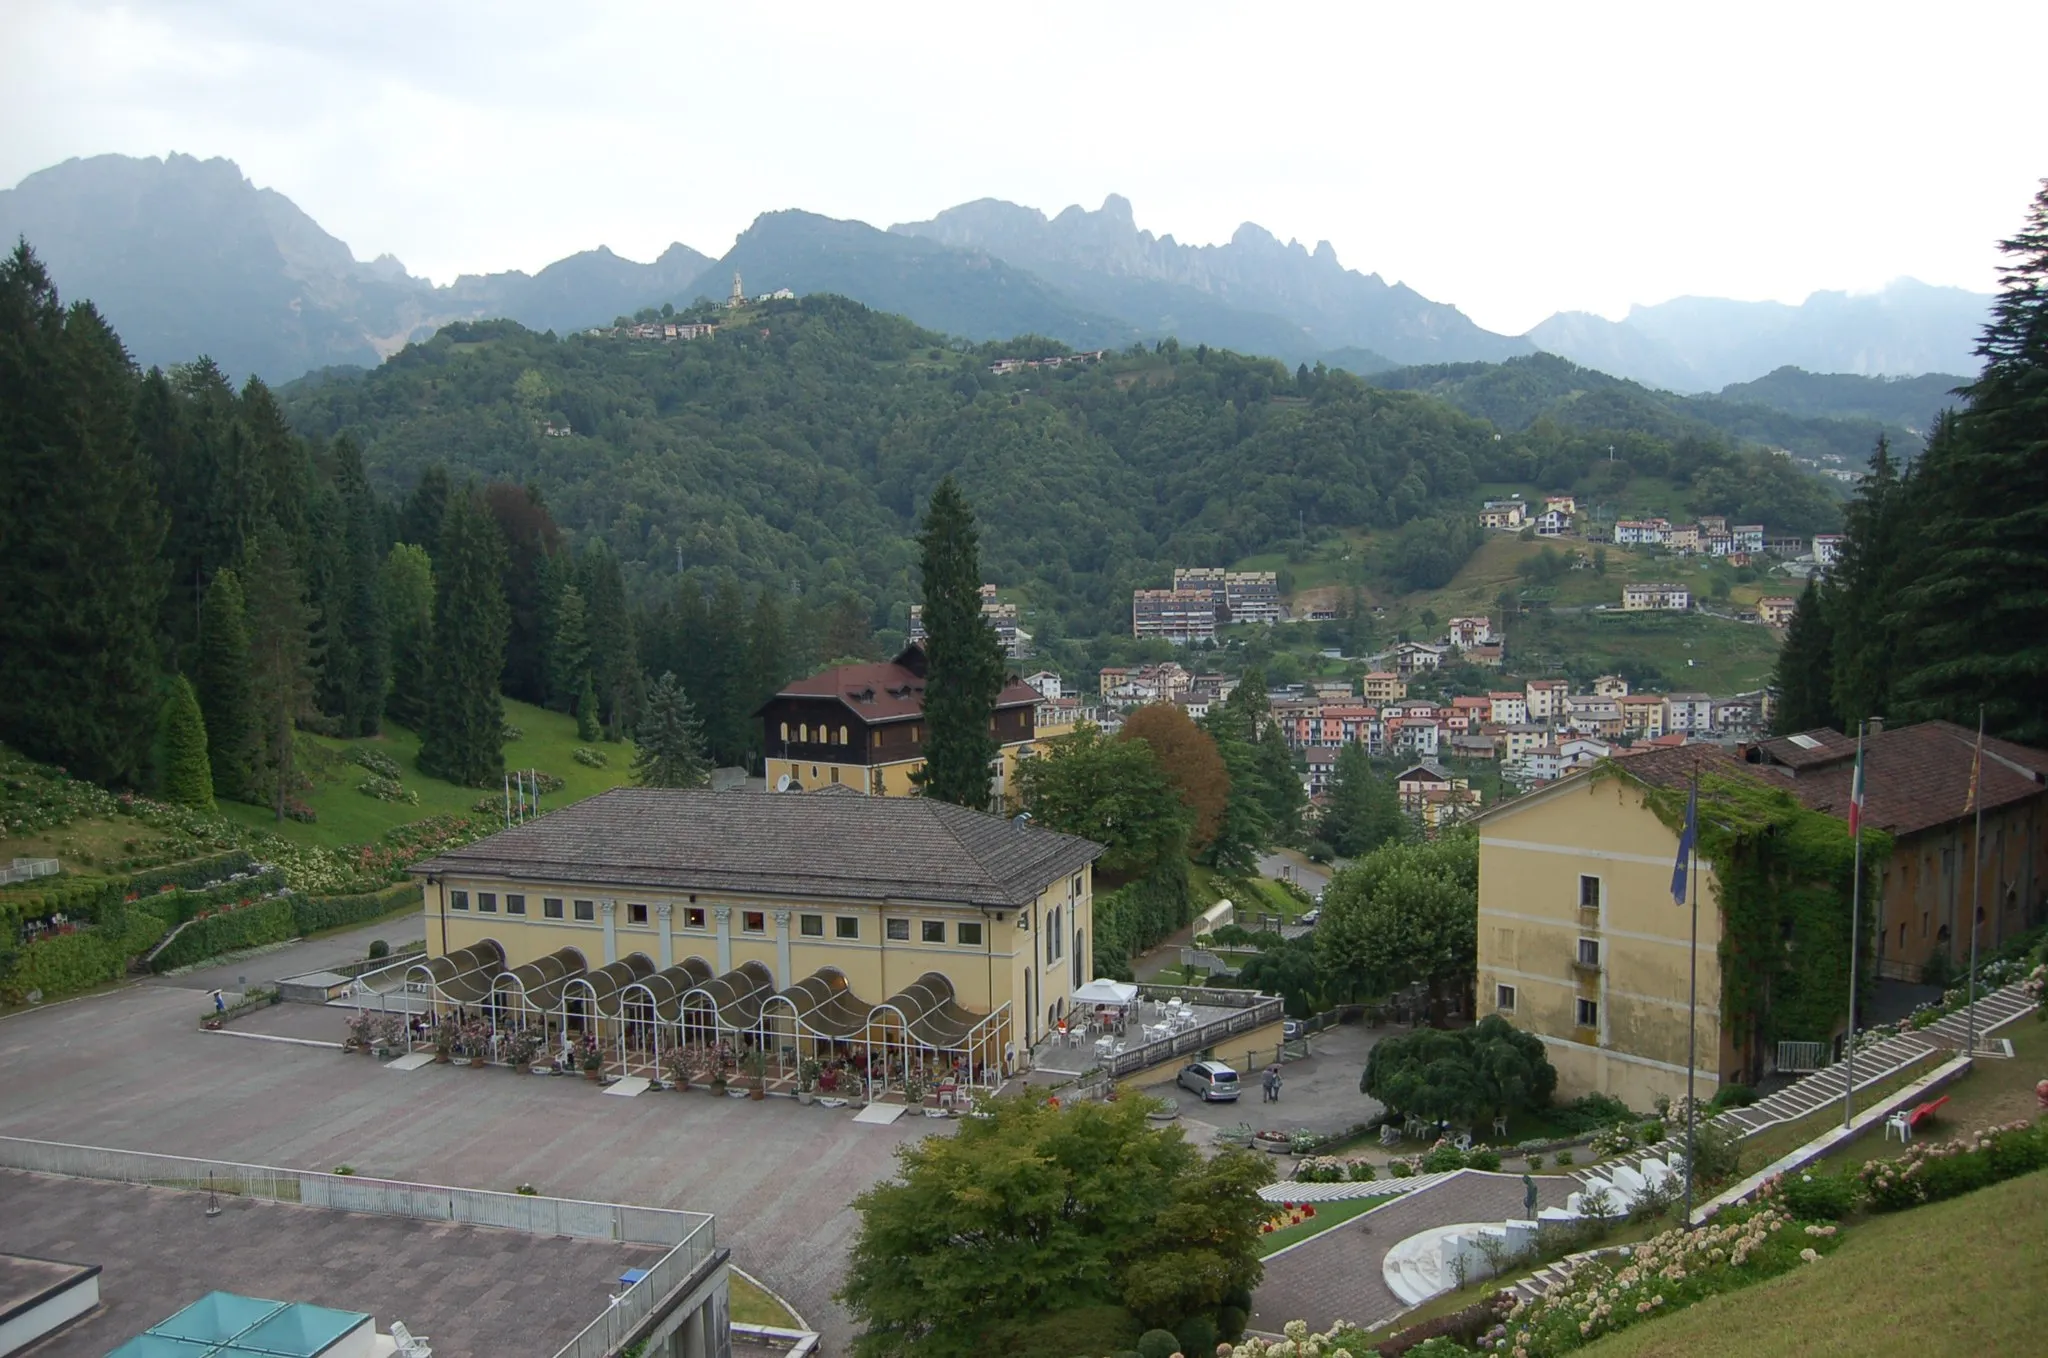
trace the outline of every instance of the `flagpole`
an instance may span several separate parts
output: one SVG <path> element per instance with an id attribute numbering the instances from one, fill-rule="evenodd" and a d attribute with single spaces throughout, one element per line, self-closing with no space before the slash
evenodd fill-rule
<path id="1" fill-rule="evenodd" d="M 1853 844 L 1852 920 L 1848 996 L 1848 1018 L 1845 1042 L 1845 1076 L 1843 1102 L 1843 1127 L 1848 1128 L 1851 1122 L 1854 1086 L 1854 1049 L 1858 959 L 1860 948 L 1861 817 L 1864 772 L 1863 763 L 1865 722 L 1859 719 L 1855 771 L 1853 776 L 1851 818 Z"/>
<path id="2" fill-rule="evenodd" d="M 1697 1030 L 1698 836 L 1693 828 L 1688 881 L 1690 908 L 1688 1035 L 1684 1220 L 1687 1228 L 1691 1229 L 1694 1194 L 1695 1130 L 1698 1120 L 1695 1085 Z M 1700 765 L 1696 756 L 1691 794 L 1695 828 Z"/>
<path id="3" fill-rule="evenodd" d="M 1975 803 L 1974 866 L 1969 970 L 1965 996 L 1967 1032 L 1965 1054 L 1975 1056 L 1976 1025 L 1975 1011 L 1979 924 L 1984 866 L 1982 847 L 1982 830 L 1984 795 L 1981 785 L 1982 756 L 1984 733 L 1984 707 L 1980 704 L 1976 749 L 1973 765 L 1971 793 Z"/>

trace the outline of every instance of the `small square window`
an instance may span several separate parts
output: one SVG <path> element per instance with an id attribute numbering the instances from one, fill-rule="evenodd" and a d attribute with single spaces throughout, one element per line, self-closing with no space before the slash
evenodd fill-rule
<path id="1" fill-rule="evenodd" d="M 490 892 L 479 892 L 477 896 L 477 911 L 485 913 L 497 913 L 497 894 Z"/>
<path id="2" fill-rule="evenodd" d="M 956 925 L 956 942 L 963 946 L 981 946 L 983 942 L 983 925 L 978 922 L 961 922 Z"/>
<path id="3" fill-rule="evenodd" d="M 508 894 L 505 898 L 505 912 L 510 915 L 518 915 L 523 916 L 527 913 L 526 898 L 523 894 Z"/>
<path id="4" fill-rule="evenodd" d="M 1601 883 L 1599 876 L 1581 875 L 1579 879 L 1579 904 L 1582 909 L 1596 910 L 1600 907 Z"/>
<path id="5" fill-rule="evenodd" d="M 742 912 L 742 932 L 757 934 L 766 932 L 766 916 L 764 911 L 748 910 Z"/>
<path id="6" fill-rule="evenodd" d="M 684 927 L 690 929 L 706 929 L 706 911 L 701 907 L 686 907 L 683 912 Z"/>
<path id="7" fill-rule="evenodd" d="M 943 921 L 935 920 L 921 921 L 921 941 L 925 943 L 945 943 L 945 925 Z"/>
<path id="8" fill-rule="evenodd" d="M 824 934 L 824 925 L 823 916 L 818 914 L 801 914 L 799 918 L 799 931 L 802 936 L 822 938 Z"/>
<path id="9" fill-rule="evenodd" d="M 564 918 L 564 903 L 563 898 L 543 897 L 543 918 L 559 920 Z"/>
<path id="10" fill-rule="evenodd" d="M 1578 1026 L 1586 1028 L 1597 1028 L 1599 1020 L 1599 1004 L 1595 1001 L 1581 998 L 1576 1001 L 1576 1022 Z"/>
<path id="11" fill-rule="evenodd" d="M 628 903 L 627 907 L 628 923 L 643 925 L 648 924 L 649 908 L 645 903 Z"/>
<path id="12" fill-rule="evenodd" d="M 573 901 L 573 912 L 575 920 L 582 922 L 591 922 L 595 920 L 595 902 L 587 899 L 578 899 Z"/>
<path id="13" fill-rule="evenodd" d="M 906 919 L 891 918 L 885 921 L 885 938 L 890 941 L 909 941 L 911 936 L 910 921 Z"/>
<path id="14" fill-rule="evenodd" d="M 859 917 L 840 916 L 835 918 L 835 936 L 840 939 L 859 939 Z"/>
<path id="15" fill-rule="evenodd" d="M 450 909 L 466 911 L 469 909 L 469 896 L 466 890 L 451 890 L 448 894 Z"/>
<path id="16" fill-rule="evenodd" d="M 1582 966 L 1597 967 L 1600 963 L 1600 943 L 1597 939 L 1581 938 L 1578 942 L 1578 961 Z"/>
<path id="17" fill-rule="evenodd" d="M 1509 985 L 1501 984 L 1496 986 L 1496 1009 L 1501 1012 L 1510 1013 L 1514 1012 L 1516 1003 L 1516 987 Z"/>

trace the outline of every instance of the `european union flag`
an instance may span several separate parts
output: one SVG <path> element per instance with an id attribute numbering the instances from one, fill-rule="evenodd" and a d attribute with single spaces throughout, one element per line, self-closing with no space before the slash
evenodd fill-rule
<path id="1" fill-rule="evenodd" d="M 1687 900 L 1690 856 L 1696 844 L 1697 834 L 1697 800 L 1698 784 L 1695 778 L 1689 794 L 1685 823 L 1679 842 L 1673 873 L 1671 888 L 1675 903 L 1682 906 Z"/>

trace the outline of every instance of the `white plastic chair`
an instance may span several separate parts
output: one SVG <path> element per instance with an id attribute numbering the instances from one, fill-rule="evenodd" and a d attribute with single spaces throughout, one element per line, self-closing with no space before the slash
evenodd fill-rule
<path id="1" fill-rule="evenodd" d="M 1885 1125 L 1885 1139 L 1889 1140 L 1893 1133 L 1897 1135 L 1902 1144 L 1909 1142 L 1912 1134 L 1912 1126 L 1907 1113 L 1899 1112 L 1889 1117 Z"/>
<path id="2" fill-rule="evenodd" d="M 403 1358 L 431 1358 L 432 1351 L 426 1342 L 429 1336 L 413 1336 L 402 1322 L 394 1321 L 390 1324 L 390 1334 L 397 1347 L 397 1353 Z"/>

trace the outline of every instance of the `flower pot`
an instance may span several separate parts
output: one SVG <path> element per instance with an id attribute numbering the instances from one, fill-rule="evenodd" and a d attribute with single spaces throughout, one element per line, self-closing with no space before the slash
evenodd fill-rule
<path id="1" fill-rule="evenodd" d="M 799 1103 L 804 1106 L 810 1106 L 814 1100 L 814 1095 L 812 1091 L 808 1090 L 799 1090 L 796 1096 Z"/>
<path id="2" fill-rule="evenodd" d="M 451 1062 L 451 1054 L 447 1052 L 437 1051 L 435 1054 L 435 1063 L 440 1064 L 446 1064 Z"/>
<path id="3" fill-rule="evenodd" d="M 766 1100 L 766 1091 L 764 1085 L 757 1082 L 748 1089 L 748 1096 L 751 1100 L 758 1101 Z"/>
<path id="4" fill-rule="evenodd" d="M 601 1082 L 603 1072 L 600 1068 L 599 1070 L 587 1070 L 583 1072 L 586 1079 L 592 1082 Z"/>

